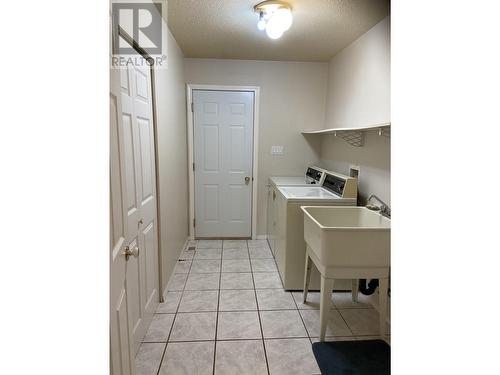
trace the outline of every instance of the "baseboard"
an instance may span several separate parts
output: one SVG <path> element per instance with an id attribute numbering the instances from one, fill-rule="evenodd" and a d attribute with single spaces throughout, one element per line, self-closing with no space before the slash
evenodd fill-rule
<path id="1" fill-rule="evenodd" d="M 256 240 L 265 240 L 267 239 L 267 235 L 263 234 L 259 235 L 256 235 Z M 189 235 L 187 241 L 194 240 L 195 240 L 195 238 Z M 211 237 L 207 237 L 206 239 L 212 239 Z M 235 239 L 239 239 L 239 237 L 235 237 Z M 203 238 L 197 238 L 200 239 L 205 239 Z M 230 239 L 230 237 L 227 238 Z"/>
<path id="2" fill-rule="evenodd" d="M 160 303 L 163 303 L 166 297 L 167 296 L 165 296 L 168 291 L 168 285 L 172 276 L 173 276 L 175 271 L 175 267 L 174 265 L 174 270 L 170 276 L 166 283 L 162 288 L 160 295 Z M 187 249 L 188 245 L 191 240 L 189 236 L 188 236 L 185 241 L 177 257 L 178 258 L 183 251 Z"/>

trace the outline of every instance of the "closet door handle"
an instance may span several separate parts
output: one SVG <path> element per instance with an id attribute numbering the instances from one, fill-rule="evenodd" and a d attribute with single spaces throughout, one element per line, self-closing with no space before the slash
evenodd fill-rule
<path id="1" fill-rule="evenodd" d="M 125 255 L 126 262 L 127 261 L 128 261 L 131 255 L 137 258 L 139 255 L 139 249 L 137 246 L 132 249 L 132 250 L 128 247 L 130 246 L 126 246 L 124 252 L 123 250 L 123 255 Z"/>

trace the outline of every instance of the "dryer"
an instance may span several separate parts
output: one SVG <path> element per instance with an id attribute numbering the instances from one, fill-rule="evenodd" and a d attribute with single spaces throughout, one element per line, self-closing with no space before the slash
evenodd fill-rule
<path id="1" fill-rule="evenodd" d="M 301 176 L 273 176 L 269 177 L 269 185 L 276 187 L 277 186 L 299 186 L 316 185 L 320 185 L 323 183 L 325 175 L 325 170 L 321 168 L 315 166 L 311 166 L 307 168 L 305 175 Z"/>

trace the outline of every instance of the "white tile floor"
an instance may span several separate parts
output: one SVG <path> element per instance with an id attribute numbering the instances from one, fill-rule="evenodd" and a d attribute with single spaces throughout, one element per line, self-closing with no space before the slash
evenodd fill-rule
<path id="1" fill-rule="evenodd" d="M 310 293 L 306 304 L 302 304 L 302 293 L 284 291 L 272 254 L 265 240 L 248 241 L 240 240 L 201 240 L 190 243 L 196 250 L 183 250 L 169 284 L 164 303 L 160 304 L 136 357 L 137 375 L 173 374 L 206 375 L 240 374 L 297 375 L 320 374 L 311 347 L 312 343 L 318 341 L 319 329 L 319 293 Z M 366 297 L 360 294 L 358 303 L 352 303 L 350 293 L 333 293 L 333 302 L 327 329 L 327 340 L 350 340 L 371 339 L 378 331 L 378 314 L 367 301 Z"/>

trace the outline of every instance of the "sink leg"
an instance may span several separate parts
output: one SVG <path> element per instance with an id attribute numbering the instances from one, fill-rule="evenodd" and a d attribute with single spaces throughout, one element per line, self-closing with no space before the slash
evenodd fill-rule
<path id="1" fill-rule="evenodd" d="M 304 276 L 303 295 L 303 303 L 305 303 L 307 299 L 308 290 L 310 278 L 311 267 L 311 263 L 312 263 L 309 257 L 307 249 L 306 250 L 305 269 Z"/>
<path id="2" fill-rule="evenodd" d="M 388 281 L 387 277 L 379 280 L 379 308 L 380 330 L 380 335 L 382 339 L 384 339 L 386 331 L 387 306 Z"/>
<path id="3" fill-rule="evenodd" d="M 325 341 L 325 337 L 326 331 L 329 312 L 331 305 L 331 299 L 334 279 L 328 279 L 321 275 L 321 279 L 320 312 L 320 340 L 321 342 Z"/>
<path id="4" fill-rule="evenodd" d="M 359 280 L 357 279 L 353 279 L 351 280 L 352 284 L 352 302 L 356 303 L 358 302 L 358 298 Z"/>

